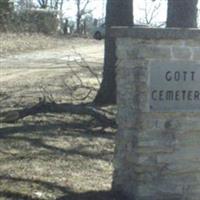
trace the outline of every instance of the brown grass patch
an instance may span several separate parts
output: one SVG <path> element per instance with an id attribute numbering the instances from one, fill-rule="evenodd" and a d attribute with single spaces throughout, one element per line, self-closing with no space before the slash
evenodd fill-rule
<path id="1" fill-rule="evenodd" d="M 52 200 L 56 199 L 79 200 L 112 200 L 117 199 L 108 191 L 111 187 L 113 167 L 112 166 L 115 130 L 110 128 L 104 130 L 98 122 L 93 120 L 88 116 L 84 116 L 64 114 L 57 114 L 47 113 L 34 116 L 29 116 L 13 124 L 0 123 L 0 199 L 4 200 L 9 199 L 41 199 Z M 0 93 L 0 110 L 9 110 L 34 104 L 41 95 L 41 91 L 40 85 L 44 86 L 46 90 L 51 92 L 56 101 L 71 101 L 69 94 L 64 87 L 62 80 L 63 76 L 66 80 L 67 84 L 72 84 L 72 75 L 66 65 L 62 58 L 66 53 L 61 51 L 58 46 L 55 52 L 61 52 L 62 56 L 48 57 L 48 52 L 46 52 L 47 57 L 37 60 L 31 59 L 29 54 L 25 54 L 17 60 L 11 57 L 1 59 L 3 64 L 1 71 L 2 75 Z M 51 38 L 43 38 L 43 36 L 25 36 L 9 34 L 3 36 L 6 40 L 1 47 L 1 52 L 8 53 L 18 52 L 19 49 L 23 51 L 43 48 L 46 48 L 48 41 L 51 42 L 49 48 L 54 47 L 54 41 L 49 41 Z M 96 59 L 101 60 L 102 44 L 91 40 L 74 39 L 72 40 L 64 40 L 66 44 L 75 45 L 76 49 L 79 50 L 89 57 L 91 66 L 95 70 L 100 74 L 102 68 L 100 64 L 96 62 Z M 88 86 L 97 87 L 94 83 L 93 79 L 84 69 L 80 70 L 74 62 L 73 68 Z M 37 56 L 37 52 L 35 52 L 32 56 L 33 57 Z M 39 37 L 37 42 L 34 37 Z M 50 51 L 50 55 L 55 54 Z"/>

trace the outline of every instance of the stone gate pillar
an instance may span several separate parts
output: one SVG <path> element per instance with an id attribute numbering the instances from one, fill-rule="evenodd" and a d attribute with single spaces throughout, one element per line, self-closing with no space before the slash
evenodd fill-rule
<path id="1" fill-rule="evenodd" d="M 161 29 L 116 27 L 112 29 L 112 34 L 116 39 L 117 53 L 117 91 L 118 113 L 117 121 L 118 125 L 118 133 L 116 139 L 115 159 L 114 163 L 113 190 L 123 192 L 128 196 L 130 200 L 200 200 L 200 30 L 194 29 Z"/>

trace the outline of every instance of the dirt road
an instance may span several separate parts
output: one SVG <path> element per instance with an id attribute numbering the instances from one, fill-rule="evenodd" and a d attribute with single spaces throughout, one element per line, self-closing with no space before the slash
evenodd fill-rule
<path id="1" fill-rule="evenodd" d="M 41 50 L 25 53 L 21 53 L 0 58 L 0 94 L 6 94 L 15 97 L 15 103 L 16 102 L 23 98 L 30 98 L 27 102 L 35 100 L 43 94 L 44 89 L 53 92 L 57 94 L 63 94 L 63 89 L 65 89 L 63 84 L 69 77 L 69 80 L 74 72 L 81 74 L 81 70 L 85 70 L 78 65 L 82 63 L 83 65 L 87 63 L 97 74 L 101 75 L 103 56 L 103 41 L 100 42 L 98 41 L 87 39 L 74 39 L 71 41 L 64 41 L 63 46 L 54 49 L 46 50 Z M 13 100 L 8 104 L 14 104 Z M 18 97 L 21 99 L 16 99 Z"/>
<path id="2" fill-rule="evenodd" d="M 73 115 L 66 113 L 41 113 L 24 118 L 12 124 L 4 123 L 0 123 L 0 199 L 4 200 L 11 199 L 33 199 L 56 200 L 64 195 L 64 199 L 87 200 L 92 199 L 111 200 L 110 194 L 99 192 L 101 190 L 109 190 L 111 187 L 113 169 L 112 164 L 114 144 L 113 140 L 115 131 L 109 127 L 105 130 L 93 119 L 89 116 Z M 71 41 L 63 41 L 63 46 L 48 50 L 35 51 L 3 56 L 0 59 L 0 112 L 14 109 L 25 108 L 39 102 L 39 98 L 44 97 L 53 98 L 57 102 L 72 102 L 73 95 L 79 97 L 86 92 L 75 86 L 86 85 L 97 88 L 99 83 L 97 79 L 101 75 L 103 58 L 103 41 L 76 39 Z M 91 190 L 98 192 L 86 193 Z M 79 193 L 87 192 L 83 194 Z"/>

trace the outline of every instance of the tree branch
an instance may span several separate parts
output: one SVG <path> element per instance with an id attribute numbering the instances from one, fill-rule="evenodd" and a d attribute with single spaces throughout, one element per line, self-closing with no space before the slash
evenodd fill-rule
<path id="1" fill-rule="evenodd" d="M 18 120 L 30 115 L 34 115 L 40 113 L 66 113 L 70 114 L 87 115 L 91 116 L 101 123 L 103 127 L 115 127 L 116 125 L 115 120 L 113 119 L 108 118 L 102 111 L 103 110 L 98 110 L 98 108 L 94 107 L 93 104 L 88 104 L 90 103 L 84 104 L 80 104 L 74 105 L 76 104 L 70 104 L 66 103 L 64 104 L 48 103 L 45 100 L 41 101 L 37 104 L 29 108 L 25 108 L 20 110 L 16 110 L 0 114 L 5 118 L 1 121 L 7 123 L 13 123 L 18 121 Z"/>

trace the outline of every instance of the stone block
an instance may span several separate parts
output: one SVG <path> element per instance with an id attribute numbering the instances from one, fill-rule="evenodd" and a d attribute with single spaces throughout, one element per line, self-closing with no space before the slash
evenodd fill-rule
<path id="1" fill-rule="evenodd" d="M 190 48 L 178 47 L 173 47 L 172 50 L 173 57 L 174 59 L 183 60 L 191 60 L 192 56 L 192 50 Z"/>
<path id="2" fill-rule="evenodd" d="M 161 89 L 166 87 L 166 83 L 160 84 L 161 77 L 158 73 L 157 67 L 161 66 L 161 74 L 167 69 L 173 71 L 173 66 L 177 70 L 188 69 L 195 64 L 195 71 L 200 65 L 200 31 L 187 29 L 144 29 L 116 28 L 119 32 L 112 35 L 117 37 L 116 42 L 117 50 L 116 54 L 118 59 L 116 68 L 118 115 L 117 113 L 118 132 L 116 138 L 116 144 L 113 181 L 113 190 L 119 190 L 123 192 L 132 200 L 199 200 L 200 194 L 200 112 L 194 112 L 174 109 L 180 104 L 177 102 L 170 112 L 166 109 L 161 110 L 163 104 L 159 104 L 158 110 L 154 110 L 150 109 L 150 97 L 151 86 L 157 86 Z M 152 83 L 151 79 L 152 75 L 152 72 L 154 80 L 160 80 Z M 183 104 L 190 107 L 195 104 Z M 199 90 L 199 86 L 195 89 Z"/>
<path id="3" fill-rule="evenodd" d="M 127 55 L 128 59 L 155 59 L 162 60 L 171 59 L 171 49 L 168 47 L 157 45 L 158 46 L 150 45 L 136 45 L 133 47 L 129 49 L 131 50 L 127 50 Z"/>
<path id="4" fill-rule="evenodd" d="M 200 61 L 200 47 L 196 48 L 194 48 L 193 51 L 193 59 L 197 61 Z"/>

